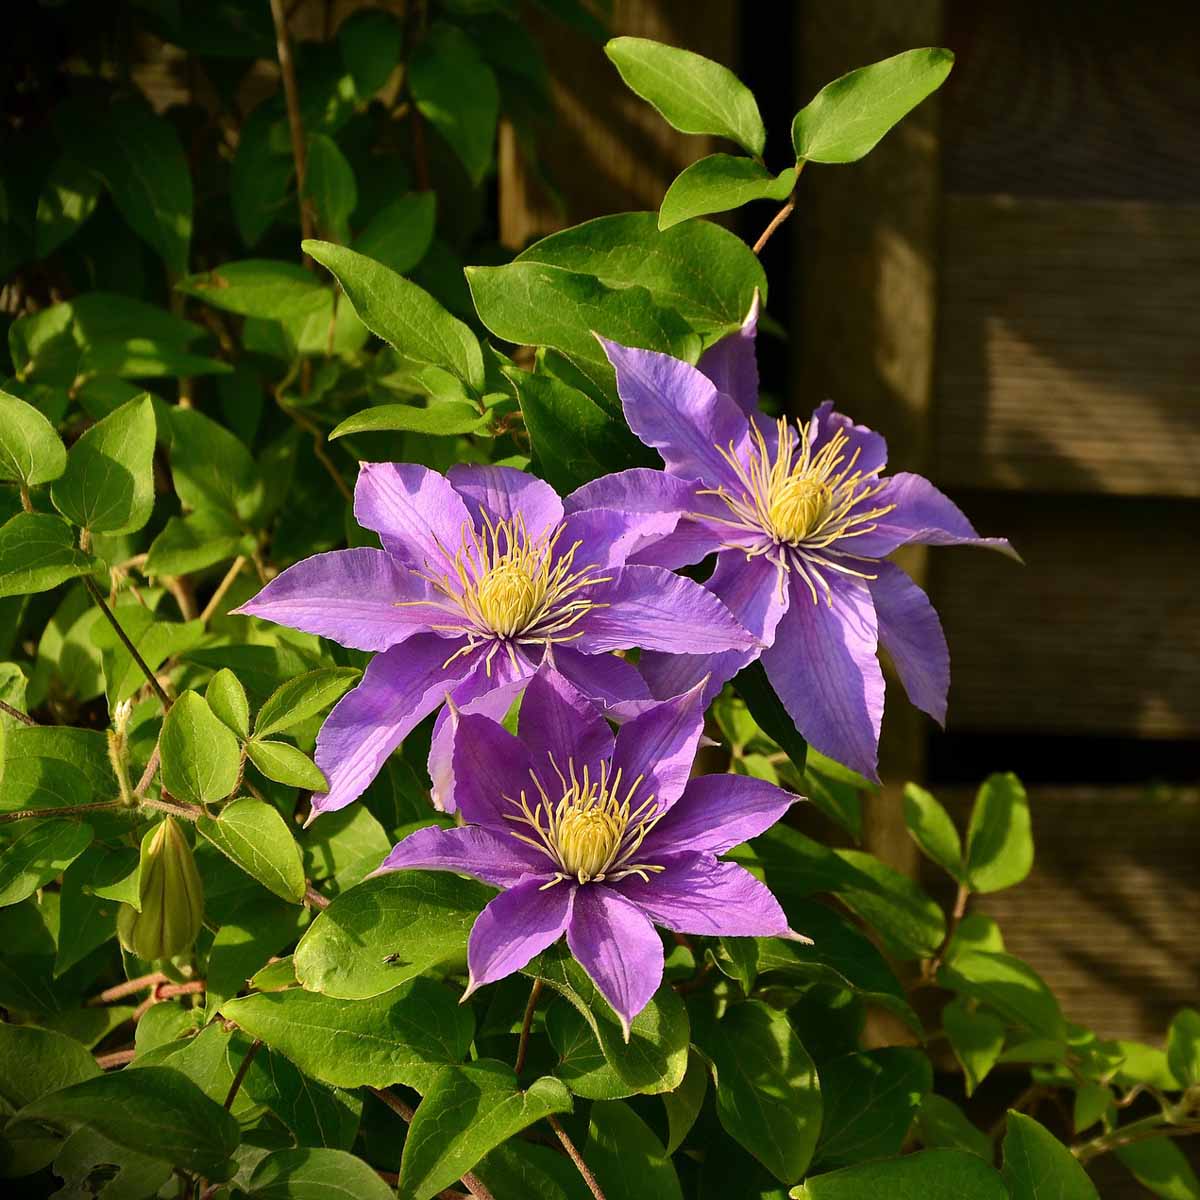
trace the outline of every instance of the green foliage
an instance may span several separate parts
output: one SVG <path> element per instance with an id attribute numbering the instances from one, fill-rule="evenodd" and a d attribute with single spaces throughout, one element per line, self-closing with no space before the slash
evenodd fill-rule
<path id="1" fill-rule="evenodd" d="M 1098 1200 L 1098 1193 L 1081 1166 L 1065 1147 L 1035 1120 L 1023 1114 L 1009 1112 L 1003 1150 L 1003 1176 L 1012 1200 L 1036 1200 L 1051 1196 L 1065 1200 Z"/>
<path id="2" fill-rule="evenodd" d="M 67 464 L 66 451 L 52 425 L 38 410 L 0 389 L 0 479 L 12 480 L 30 486 L 49 482 L 61 476 Z"/>
<path id="3" fill-rule="evenodd" d="M 715 154 L 700 160 L 684 170 L 673 182 L 664 197 L 660 208 L 658 226 L 663 231 L 689 218 L 726 211 L 758 199 L 786 200 L 795 184 L 796 176 L 794 169 L 788 168 L 775 177 L 756 160 L 723 154 Z"/>

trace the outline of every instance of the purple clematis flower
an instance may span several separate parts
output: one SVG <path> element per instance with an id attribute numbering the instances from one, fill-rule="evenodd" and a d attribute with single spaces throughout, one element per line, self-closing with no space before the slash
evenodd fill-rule
<path id="1" fill-rule="evenodd" d="M 626 417 L 635 434 L 662 454 L 667 472 L 633 470 L 602 478 L 572 494 L 570 505 L 678 514 L 675 530 L 636 552 L 631 561 L 678 567 L 717 553 L 716 567 L 707 584 L 766 648 L 665 658 L 653 653 L 641 656 L 643 671 L 655 696 L 674 695 L 708 675 L 708 696 L 760 654 L 765 672 L 801 734 L 817 749 L 873 779 L 877 777 L 877 750 L 885 687 L 876 655 L 879 642 L 886 648 L 913 703 L 942 723 L 949 681 L 949 658 L 940 622 L 925 593 L 885 556 L 907 543 L 984 545 L 1016 556 L 1005 539 L 981 539 L 961 511 L 925 479 L 909 472 L 883 478 L 887 449 L 883 437 L 822 404 L 805 425 L 771 420 L 756 410 L 757 376 L 754 353 L 755 306 L 742 329 L 711 347 L 697 367 L 661 354 L 601 340 L 615 371 Z"/>
<path id="2" fill-rule="evenodd" d="M 619 1017 L 628 1039 L 630 1023 L 656 992 L 663 975 L 663 946 L 654 924 L 688 934 L 797 937 L 772 893 L 744 868 L 716 856 L 773 825 L 798 797 L 761 780 L 728 774 L 688 779 L 703 726 L 703 686 L 650 707 L 621 726 L 615 737 L 594 704 L 555 669 L 543 665 L 527 684 L 520 711 L 518 738 L 486 715 L 453 712 L 453 752 L 458 810 L 468 824 L 455 828 L 425 827 L 397 844 L 380 869 L 448 870 L 474 877 L 503 890 L 481 911 L 468 944 L 469 992 L 518 970 L 565 933 L 570 950 Z"/>
<path id="3" fill-rule="evenodd" d="M 656 565 L 626 565 L 627 556 L 675 523 L 659 514 L 578 508 L 566 517 L 561 499 L 545 482 L 507 467 L 454 466 L 446 477 L 415 464 L 363 463 L 356 486 L 354 509 L 359 524 L 380 534 L 383 549 L 359 548 L 319 554 L 290 567 L 238 610 L 364 651 L 378 651 L 359 684 L 336 704 L 317 737 L 316 760 L 328 779 L 329 792 L 313 796 L 313 814 L 340 809 L 359 796 L 410 730 L 449 696 L 463 704 L 491 689 L 532 675 L 550 647 L 559 670 L 604 704 L 650 697 L 640 673 L 610 652 L 639 645 L 667 653 L 700 648 L 711 653 L 748 648 L 755 642 L 711 592 Z"/>

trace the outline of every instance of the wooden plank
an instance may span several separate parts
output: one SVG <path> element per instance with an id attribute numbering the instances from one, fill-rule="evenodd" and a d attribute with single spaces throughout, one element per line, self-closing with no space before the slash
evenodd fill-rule
<path id="1" fill-rule="evenodd" d="M 717 149 L 716 139 L 681 134 L 670 127 L 655 110 L 626 88 L 601 45 L 527 7 L 526 17 L 545 54 L 551 74 L 554 123 L 537 134 L 537 171 L 525 156 L 510 125 L 502 126 L 499 149 L 500 187 L 499 221 L 501 243 L 516 250 L 549 232 L 594 217 L 622 211 L 657 209 L 669 183 L 685 166 Z M 736 69 L 738 10 L 726 0 L 615 0 L 609 26 L 614 35 L 642 36 L 690 49 Z"/>
<path id="2" fill-rule="evenodd" d="M 1015 888 L 975 898 L 971 907 L 998 921 L 1008 950 L 1032 964 L 1058 997 L 1067 1016 L 1106 1037 L 1129 1038 L 1160 1044 L 1172 1015 L 1183 1005 L 1194 1004 L 1200 981 L 1200 960 L 1194 932 L 1200 924 L 1200 791 L 1194 789 L 1029 788 L 1036 858 L 1030 877 Z M 937 791 L 964 828 L 974 792 Z"/>
<path id="3" fill-rule="evenodd" d="M 794 237 L 795 276 L 801 283 L 800 318 L 792 332 L 792 377 L 799 382 L 794 408 L 805 413 L 829 396 L 856 420 L 886 431 L 896 469 L 927 470 L 937 291 L 936 265 L 940 192 L 939 177 L 938 100 L 936 96 L 912 113 L 862 161 L 848 166 L 813 167 L 802 175 L 800 205 L 792 225 L 777 235 Z M 803 4 L 797 23 L 797 107 L 844 72 L 915 46 L 941 44 L 942 0 L 912 0 L 902 5 L 886 0 L 861 0 L 850 14 L 841 4 Z M 867 805 L 867 846 L 898 870 L 916 870 L 915 850 L 905 830 L 895 781 L 922 777 L 926 720 L 910 707 L 892 679 L 881 743 L 881 774 L 890 784 Z M 924 573 L 924 554 L 910 551 L 903 565 L 920 581 Z"/>
<path id="4" fill-rule="evenodd" d="M 953 486 L 1200 497 L 1200 346 L 1181 324 L 1200 307 L 1200 205 L 1157 205 L 1125 201 L 1068 201 L 962 195 L 946 197 L 935 469 L 939 480 Z"/>
<path id="5" fill-rule="evenodd" d="M 930 589 L 949 640 L 952 670 L 949 724 L 951 730 L 1187 738 L 1200 734 L 1200 667 L 1193 649 L 1200 644 L 1200 601 L 1196 587 L 1200 557 L 1200 524 L 1172 501 L 1002 495 L 964 497 L 963 504 L 981 532 L 1007 535 L 1026 560 L 1025 567 L 981 551 L 939 551 L 934 560 Z"/>

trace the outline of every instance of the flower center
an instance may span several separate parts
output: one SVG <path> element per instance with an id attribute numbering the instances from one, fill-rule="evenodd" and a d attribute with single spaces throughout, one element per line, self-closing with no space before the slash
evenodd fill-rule
<path id="1" fill-rule="evenodd" d="M 778 541 L 789 543 L 799 543 L 821 525 L 833 502 L 833 490 L 825 481 L 802 474 L 792 474 L 775 487 L 767 512 L 767 522 Z"/>
<path id="2" fill-rule="evenodd" d="M 525 563 L 501 561 L 480 580 L 477 586 L 478 609 L 488 627 L 502 636 L 510 636 L 524 629 L 537 609 L 541 596 L 533 574 Z"/>
<path id="3" fill-rule="evenodd" d="M 573 877 L 579 883 L 614 881 L 634 873 L 644 878 L 663 867 L 632 861 L 643 840 L 660 818 L 652 792 L 634 802 L 644 778 L 639 776 L 625 788 L 620 768 L 610 775 L 609 763 L 602 763 L 596 778 L 586 765 L 580 773 L 572 760 L 568 760 L 566 774 L 550 759 L 561 786 L 561 797 L 553 802 L 535 772 L 529 771 L 536 793 L 532 803 L 524 790 L 518 798 L 504 797 L 517 811 L 505 815 L 525 831 L 513 830 L 513 836 L 542 852 L 554 865 L 554 877 L 547 886 Z"/>

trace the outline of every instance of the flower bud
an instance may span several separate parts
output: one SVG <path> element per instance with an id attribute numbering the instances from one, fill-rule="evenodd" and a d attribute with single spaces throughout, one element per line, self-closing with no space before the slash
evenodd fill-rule
<path id="1" fill-rule="evenodd" d="M 141 848 L 139 889 L 141 912 L 126 904 L 122 905 L 117 924 L 121 944 L 129 952 L 147 961 L 174 957 L 191 947 L 200 930 L 203 913 L 203 889 L 191 849 L 174 818 L 168 816 L 144 837 Z"/>

